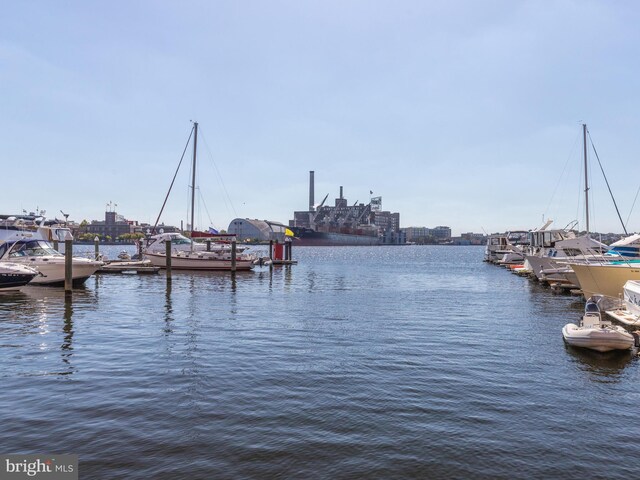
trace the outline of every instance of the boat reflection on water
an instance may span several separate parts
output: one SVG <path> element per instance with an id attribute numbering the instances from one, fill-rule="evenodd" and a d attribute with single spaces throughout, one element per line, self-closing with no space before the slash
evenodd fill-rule
<path id="1" fill-rule="evenodd" d="M 631 365 L 634 361 L 638 361 L 638 351 L 636 348 L 628 350 L 616 350 L 604 353 L 582 348 L 572 346 L 565 344 L 565 348 L 570 355 L 572 360 L 579 369 L 593 375 L 593 380 L 599 381 L 605 383 L 618 383 L 625 369 Z"/>
<path id="2" fill-rule="evenodd" d="M 0 296 L 0 325 L 5 332 L 12 336 L 16 345 L 34 355 L 33 363 L 29 367 L 36 371 L 35 375 L 44 375 L 67 376 L 76 372 L 77 368 L 72 362 L 74 350 L 74 336 L 76 328 L 74 324 L 74 313 L 80 309 L 95 308 L 96 300 L 93 290 L 80 287 L 74 288 L 73 295 L 66 295 L 64 289 L 46 286 L 28 286 L 11 294 L 7 292 Z M 15 359 L 9 359 L 4 366 L 7 370 L 21 371 L 20 362 L 13 363 Z M 47 366 L 45 359 L 54 355 L 58 352 L 61 362 L 55 362 Z"/>

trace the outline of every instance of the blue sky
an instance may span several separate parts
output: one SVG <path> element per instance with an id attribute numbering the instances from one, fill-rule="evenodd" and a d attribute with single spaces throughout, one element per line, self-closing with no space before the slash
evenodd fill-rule
<path id="1" fill-rule="evenodd" d="M 285 221 L 308 204 L 308 170 L 316 171 L 316 201 L 336 198 L 341 184 L 349 201 L 368 202 L 370 190 L 383 197 L 383 209 L 400 212 L 402 226 L 450 226 L 454 233 L 536 228 L 548 217 L 561 227 L 577 218 L 583 226 L 581 123 L 586 122 L 629 231 L 640 231 L 640 206 L 631 210 L 638 189 L 639 113 L 640 4 L 633 1 L 293 1 L 43 1 L 5 2 L 0 20 L 0 213 L 13 213 L 40 207 L 53 217 L 63 209 L 73 220 L 102 219 L 106 204 L 112 201 L 126 218 L 154 222 L 191 129 L 190 119 L 201 123 L 198 227 L 226 228 L 235 216 Z M 622 232 L 594 157 L 591 162 L 592 230 Z M 187 219 L 189 167 L 182 169 L 162 220 L 175 224 Z"/>

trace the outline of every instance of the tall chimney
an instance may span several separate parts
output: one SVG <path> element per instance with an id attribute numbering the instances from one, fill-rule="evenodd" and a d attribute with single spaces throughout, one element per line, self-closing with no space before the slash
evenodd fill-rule
<path id="1" fill-rule="evenodd" d="M 343 199 L 343 186 L 340 186 L 340 197 L 338 198 Z"/>
<path id="2" fill-rule="evenodd" d="M 314 171 L 310 171 L 309 184 L 309 211 L 313 211 L 314 209 L 315 202 L 314 189 Z"/>

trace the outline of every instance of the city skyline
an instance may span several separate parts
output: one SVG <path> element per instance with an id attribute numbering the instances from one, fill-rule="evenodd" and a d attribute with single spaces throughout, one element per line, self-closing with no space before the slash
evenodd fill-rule
<path id="1" fill-rule="evenodd" d="M 316 171 L 316 197 L 337 198 L 340 185 L 351 202 L 367 202 L 371 194 L 383 197 L 383 209 L 401 213 L 401 226 L 449 225 L 455 233 L 539 228 L 550 217 L 558 228 L 577 220 L 584 225 L 581 123 L 586 123 L 629 232 L 640 230 L 640 216 L 635 208 L 639 185 L 632 172 L 640 141 L 634 131 L 639 103 L 633 80 L 638 74 L 640 7 L 635 2 L 565 1 L 546 3 L 520 1 L 388 2 L 203 2 L 140 1 L 126 6 L 74 1 L 60 5 L 43 1 L 9 3 L 3 11 L 0 47 L 3 114 L 0 118 L 0 155 L 3 160 L 2 212 L 15 213 L 40 206 L 52 214 L 61 210 L 81 220 L 112 200 L 126 215 L 154 223 L 187 140 L 192 120 L 200 123 L 198 183 L 199 224 L 225 229 L 233 217 L 287 221 L 307 204 L 307 171 Z M 592 231 L 623 231 L 590 145 Z M 189 168 L 183 165 L 162 220 L 174 224 L 187 220 Z"/>

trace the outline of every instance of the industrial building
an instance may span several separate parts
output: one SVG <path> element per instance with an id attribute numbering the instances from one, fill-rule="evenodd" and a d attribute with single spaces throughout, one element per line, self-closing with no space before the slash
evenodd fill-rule
<path id="1" fill-rule="evenodd" d="M 282 242 L 285 240 L 287 227 L 281 223 L 265 220 L 242 218 L 235 218 L 229 225 L 227 232 L 230 234 L 235 234 L 238 241 L 265 241 L 276 240 Z"/>

